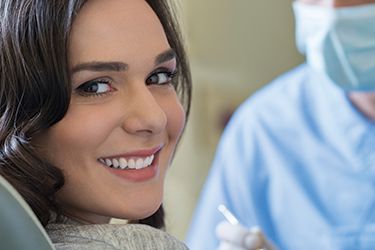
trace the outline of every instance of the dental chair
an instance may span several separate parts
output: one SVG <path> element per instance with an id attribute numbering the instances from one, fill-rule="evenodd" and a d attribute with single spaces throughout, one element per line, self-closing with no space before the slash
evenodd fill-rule
<path id="1" fill-rule="evenodd" d="M 0 175 L 0 249 L 5 250 L 53 250 L 55 249 L 47 234 L 31 209 L 17 191 Z"/>

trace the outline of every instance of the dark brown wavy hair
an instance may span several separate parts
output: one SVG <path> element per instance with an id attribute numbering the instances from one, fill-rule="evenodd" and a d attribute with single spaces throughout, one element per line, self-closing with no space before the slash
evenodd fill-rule
<path id="1" fill-rule="evenodd" d="M 0 174 L 6 178 L 19 192 L 30 206 L 44 226 L 50 221 L 52 212 L 57 214 L 61 213 L 55 199 L 55 194 L 64 184 L 64 177 L 61 170 L 38 157 L 31 141 L 34 135 L 47 129 L 62 119 L 66 114 L 70 101 L 71 88 L 69 75 L 67 53 L 69 34 L 74 18 L 87 0 L 0 0 Z M 166 0 L 146 0 L 159 18 L 163 26 L 170 45 L 177 54 L 178 62 L 177 69 L 179 73 L 174 82 L 176 89 L 185 108 L 188 117 L 190 107 L 191 93 L 191 82 L 190 71 L 181 37 L 174 10 Z M 164 227 L 164 213 L 162 205 L 152 216 L 136 222 L 160 228 Z"/>

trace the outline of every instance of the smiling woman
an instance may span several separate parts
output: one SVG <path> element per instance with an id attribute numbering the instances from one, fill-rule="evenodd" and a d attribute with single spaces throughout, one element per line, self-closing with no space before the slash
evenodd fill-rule
<path id="1" fill-rule="evenodd" d="M 173 250 L 185 247 L 175 239 L 160 231 L 156 233 L 145 226 L 138 228 L 136 224 L 145 224 L 158 228 L 164 228 L 162 203 L 164 179 L 184 127 L 189 110 L 191 89 L 190 74 L 179 31 L 169 5 L 163 0 L 73 0 L 56 2 L 47 0 L 7 0 L 0 3 L 0 93 L 1 99 L 0 136 L 0 173 L 12 183 L 30 205 L 57 245 L 75 244 L 79 247 L 79 236 L 86 239 L 92 237 L 95 246 L 96 236 L 101 235 L 100 242 L 108 240 L 110 245 L 126 248 L 132 243 L 123 239 L 128 232 L 155 233 L 157 240 L 148 243 L 153 249 L 165 239 Z M 118 226 L 106 225 L 112 217 L 126 219 L 135 225 Z M 110 239 L 103 238 L 103 231 L 124 231 L 119 239 L 110 234 Z M 73 244 L 68 235 L 75 236 Z"/>

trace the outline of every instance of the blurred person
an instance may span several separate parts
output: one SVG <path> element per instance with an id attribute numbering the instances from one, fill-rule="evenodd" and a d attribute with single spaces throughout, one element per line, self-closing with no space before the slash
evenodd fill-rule
<path id="1" fill-rule="evenodd" d="M 235 113 L 224 132 L 213 164 L 206 182 L 187 237 L 187 244 L 192 250 L 273 248 L 267 245 L 270 241 L 277 249 L 375 249 L 375 91 L 375 0 L 300 0 L 293 2 L 296 25 L 297 48 L 306 56 L 306 63 L 281 76 L 243 103 Z M 238 219 L 241 224 L 233 225 L 223 221 L 223 217 L 216 209 L 219 204 L 224 204 Z M 255 226 L 261 229 L 255 233 L 250 229 Z M 253 238 L 246 244 L 248 237 Z"/>

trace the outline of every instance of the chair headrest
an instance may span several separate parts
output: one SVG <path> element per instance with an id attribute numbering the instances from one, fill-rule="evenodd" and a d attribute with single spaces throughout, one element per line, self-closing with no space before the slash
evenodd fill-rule
<path id="1" fill-rule="evenodd" d="M 15 189 L 0 175 L 0 235 L 1 249 L 23 250 L 25 249 L 54 250 L 53 245 L 44 229 L 29 206 Z"/>

